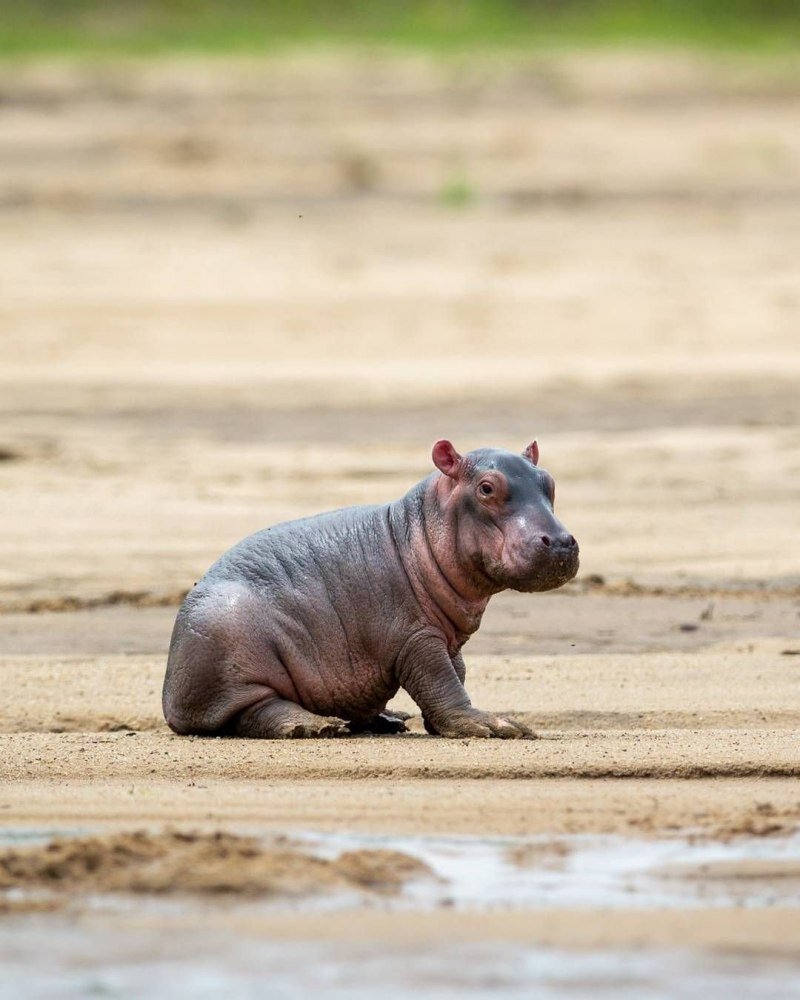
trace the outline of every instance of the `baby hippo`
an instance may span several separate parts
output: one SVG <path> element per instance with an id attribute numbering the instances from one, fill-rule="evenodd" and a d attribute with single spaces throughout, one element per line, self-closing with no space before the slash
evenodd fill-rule
<path id="1" fill-rule="evenodd" d="M 402 686 L 421 709 L 427 731 L 449 738 L 478 737 L 518 738 L 532 735 L 524 725 L 474 707 L 466 691 L 462 646 L 478 628 L 490 596 L 506 589 L 527 592 L 553 590 L 575 577 L 578 567 L 578 545 L 553 513 L 554 481 L 538 464 L 539 450 L 535 441 L 520 455 L 488 447 L 460 455 L 448 440 L 435 443 L 431 457 L 437 470 L 396 501 L 384 505 L 352 507 L 286 523 L 257 532 L 224 553 L 186 597 L 174 626 L 163 692 L 163 710 L 169 726 L 179 734 L 225 734 L 257 738 L 318 737 L 350 732 L 399 732 L 405 728 L 401 717 L 386 713 L 386 704 Z"/>

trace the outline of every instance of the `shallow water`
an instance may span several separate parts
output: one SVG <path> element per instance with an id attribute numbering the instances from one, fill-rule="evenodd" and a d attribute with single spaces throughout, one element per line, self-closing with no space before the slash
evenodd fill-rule
<path id="1" fill-rule="evenodd" d="M 393 837 L 325 834 L 302 837 L 320 855 L 334 855 L 340 851 L 366 847 L 383 847 L 408 853 L 425 861 L 442 880 L 412 882 L 395 905 L 412 905 L 416 908 L 448 904 L 458 908 L 573 907 L 629 909 L 700 906 L 704 907 L 800 905 L 800 835 L 776 838 L 747 837 L 725 842 L 685 838 L 635 839 L 616 836 L 573 835 L 555 838 Z M 774 871 L 761 878 L 751 872 L 747 878 L 704 878 L 701 866 L 727 865 L 733 868 L 737 862 L 786 862 L 787 877 L 775 877 Z"/>
<path id="2" fill-rule="evenodd" d="M 317 940 L 279 942 L 241 922 L 236 932 L 220 922 L 198 931 L 196 921 L 216 909 L 248 917 L 279 911 L 338 911 L 344 919 L 352 906 L 407 911 L 450 909 L 469 911 L 510 910 L 524 920 L 526 910 L 557 908 L 625 910 L 800 905 L 800 835 L 778 838 L 741 838 L 725 843 L 680 837 L 658 840 L 637 840 L 608 836 L 567 836 L 555 838 L 398 837 L 304 833 L 291 837 L 313 853 L 327 857 L 358 848 L 391 848 L 425 860 L 437 877 L 412 882 L 398 896 L 365 898 L 352 892 L 300 900 L 222 901 L 193 897 L 98 896 L 73 902 L 66 911 L 0 918 L 0 998 L 152 997 L 157 998 L 265 997 L 288 1000 L 316 994 L 335 1000 L 361 1000 L 389 988 L 394 997 L 551 998 L 583 996 L 625 998 L 780 998 L 798 997 L 800 965 L 782 959 L 657 949 L 572 951 L 509 943 L 400 945 Z M 6 830 L 0 840 L 5 845 L 43 842 L 50 838 L 92 830 Z M 751 865 L 744 877 L 735 875 L 738 862 Z M 703 877 L 721 864 L 726 877 Z M 761 861 L 768 864 L 764 877 L 759 874 Z"/>
<path id="3" fill-rule="evenodd" d="M 168 935 L 129 928 L 125 934 L 68 925 L 64 920 L 27 919 L 4 931 L 0 995 L 1 1000 L 99 997 L 176 999 L 185 997 L 290 1000 L 316 995 L 335 1000 L 369 1000 L 389 990 L 393 997 L 423 997 L 439 1000 L 502 998 L 508 1000 L 592 997 L 654 1000 L 702 997 L 707 1000 L 796 998 L 800 965 L 782 960 L 657 950 L 620 950 L 577 952 L 500 943 L 403 947 L 347 944 L 315 941 L 285 943 L 260 940 L 227 931 Z"/>

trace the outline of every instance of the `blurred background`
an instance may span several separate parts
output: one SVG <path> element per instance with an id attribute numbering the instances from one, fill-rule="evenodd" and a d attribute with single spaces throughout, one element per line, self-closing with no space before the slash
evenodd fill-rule
<path id="1" fill-rule="evenodd" d="M 609 0 L 410 0 L 406 3 L 309 0 L 287 3 L 276 0 L 230 0 L 223 4 L 208 0 L 74 0 L 66 5 L 53 0 L 3 0 L 4 53 L 27 56 L 33 53 L 145 54 L 187 52 L 245 52 L 260 55 L 296 43 L 318 46 L 333 43 L 389 43 L 450 52 L 455 48 L 515 45 L 523 49 L 544 43 L 672 43 L 757 50 L 790 50 L 796 41 L 800 14 L 796 0 Z"/>
<path id="2" fill-rule="evenodd" d="M 345 504 L 390 500 L 430 471 L 429 445 L 446 435 L 462 450 L 488 444 L 520 449 L 535 436 L 557 481 L 559 513 L 583 546 L 583 587 L 665 588 L 787 587 L 797 572 L 798 490 L 800 183 L 800 5 L 791 1 L 537 2 L 488 0 L 355 4 L 180 0 L 54 3 L 0 2 L 0 410 L 0 606 L 7 611 L 175 601 L 225 547 L 265 524 Z"/>

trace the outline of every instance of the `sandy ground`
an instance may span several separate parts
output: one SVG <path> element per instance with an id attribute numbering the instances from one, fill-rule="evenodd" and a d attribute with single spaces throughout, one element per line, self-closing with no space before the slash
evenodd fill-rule
<path id="1" fill-rule="evenodd" d="M 39 65 L 0 72 L 0 333 L 0 822 L 4 829 L 181 824 L 199 828 L 485 834 L 780 835 L 800 825 L 800 569 L 800 350 L 800 103 L 798 78 L 769 68 L 651 56 L 548 57 L 508 63 L 293 59 L 265 66 L 185 63 L 88 69 Z M 392 499 L 428 472 L 430 443 L 445 435 L 464 450 L 487 443 L 519 449 L 535 436 L 558 485 L 558 513 L 582 543 L 582 577 L 561 594 L 499 597 L 467 652 L 469 688 L 477 704 L 524 718 L 541 739 L 515 744 L 426 738 L 415 720 L 409 736 L 288 744 L 175 738 L 162 723 L 158 701 L 169 631 L 178 599 L 225 547 L 268 523 L 341 505 Z M 797 910 L 715 912 L 528 914 L 522 925 L 501 914 L 351 914 L 348 932 L 399 939 L 497 937 L 572 946 L 685 945 L 791 951 L 799 943 Z M 266 934 L 331 934 L 322 915 L 266 921 Z"/>

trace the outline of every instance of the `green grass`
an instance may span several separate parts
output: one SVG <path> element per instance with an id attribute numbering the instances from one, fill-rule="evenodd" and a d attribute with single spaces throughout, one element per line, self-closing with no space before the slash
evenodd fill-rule
<path id="1" fill-rule="evenodd" d="M 443 184 L 439 193 L 439 199 L 442 204 L 451 208 L 460 208 L 465 207 L 473 203 L 477 196 L 477 192 L 465 175 L 458 173 L 447 179 Z"/>
<path id="2" fill-rule="evenodd" d="M 593 44 L 642 43 L 783 52 L 796 49 L 800 40 L 800 0 L 591 0 L 374 0 L 370 3 L 341 0 L 104 0 L 0 0 L 0 57 L 51 54 L 141 55 L 165 53 L 232 53 L 255 54 L 303 44 L 381 44 L 445 51 L 475 48 L 525 48 L 558 44 Z"/>

